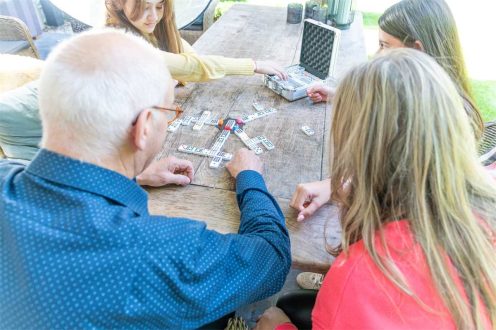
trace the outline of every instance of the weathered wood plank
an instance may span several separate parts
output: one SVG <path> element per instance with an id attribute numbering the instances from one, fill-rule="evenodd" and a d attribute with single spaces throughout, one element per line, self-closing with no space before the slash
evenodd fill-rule
<path id="1" fill-rule="evenodd" d="M 149 208 L 151 214 L 173 217 L 182 217 L 194 219 L 206 222 L 208 228 L 223 233 L 234 233 L 238 231 L 240 213 L 237 206 L 234 192 L 226 190 L 190 185 L 186 187 L 149 188 Z M 336 208 L 329 205 L 325 206 L 307 221 L 300 223 L 296 221 L 296 212 L 289 205 L 289 200 L 278 198 L 277 200 L 286 218 L 286 224 L 290 234 L 293 263 L 294 266 L 308 271 L 327 271 L 333 259 L 325 250 L 325 239 L 331 244 L 338 244 L 340 237 L 340 232 Z M 327 235 L 323 235 L 326 229 Z"/>
<path id="2" fill-rule="evenodd" d="M 186 115 L 196 115 L 205 110 L 211 110 L 214 116 L 224 117 L 253 112 L 252 103 L 257 102 L 277 109 L 278 113 L 247 124 L 245 130 L 250 137 L 264 135 L 275 144 L 276 149 L 263 153 L 261 157 L 265 164 L 265 176 L 268 188 L 278 201 L 284 213 L 291 238 L 293 265 L 305 270 L 316 271 L 326 271 L 333 259 L 325 250 L 325 229 L 328 241 L 334 244 L 339 242 L 340 231 L 336 208 L 328 205 L 319 210 L 312 219 L 303 223 L 296 222 L 296 212 L 289 207 L 289 199 L 298 183 L 319 180 L 328 176 L 329 130 L 331 107 L 321 103 L 314 105 L 305 99 L 290 103 L 263 86 L 261 75 L 243 77 L 230 77 L 207 83 L 189 84 L 176 90 L 176 101 L 183 106 Z M 170 188 L 150 189 L 150 209 L 153 214 L 186 217 L 206 221 L 208 227 L 223 233 L 236 232 L 239 224 L 239 212 L 236 205 L 233 180 L 224 168 L 210 169 L 208 165 L 211 159 L 177 152 L 179 144 L 189 144 L 201 147 L 212 147 L 219 130 L 209 125 L 198 131 L 193 131 L 191 126 L 183 127 L 174 133 L 169 133 L 161 157 L 171 155 L 192 160 L 197 172 L 192 185 L 184 188 Z M 272 60 L 283 65 L 298 63 L 301 25 L 286 24 L 285 8 L 275 8 L 244 5 L 235 5 L 199 39 L 195 46 L 199 53 Z M 338 80 L 352 66 L 366 60 L 362 29 L 361 16 L 358 15 L 350 30 L 343 31 L 336 71 Z M 226 143 L 223 150 L 232 153 L 244 145 L 234 134 Z M 317 132 L 311 137 L 306 136 L 299 128 L 306 123 Z"/>
<path id="3" fill-rule="evenodd" d="M 251 137 L 263 135 L 273 142 L 277 149 L 265 152 L 261 157 L 265 161 L 268 187 L 277 197 L 290 198 L 295 186 L 300 182 L 315 181 L 321 178 L 325 116 L 325 104 L 313 105 L 305 99 L 294 102 L 289 102 L 264 87 L 260 76 L 251 77 L 228 77 L 217 81 L 200 84 L 191 84 L 185 87 L 187 98 L 184 103 L 186 114 L 199 113 L 203 108 L 223 117 L 235 117 L 253 112 L 252 103 L 256 101 L 264 105 L 276 108 L 279 113 L 246 124 L 245 132 Z M 301 26 L 285 24 L 285 12 L 280 8 L 261 7 L 244 5 L 234 7 L 195 44 L 200 53 L 215 53 L 235 57 L 249 57 L 258 58 L 265 57 L 276 60 L 284 64 L 290 64 L 294 53 L 298 49 Z M 179 131 L 170 135 L 166 143 L 164 155 L 173 154 L 179 157 L 184 156 L 176 152 L 178 145 L 184 143 L 207 148 L 212 145 L 218 132 L 212 127 L 206 127 L 199 132 L 183 126 Z M 209 159 L 198 159 L 198 156 L 186 156 L 194 162 L 197 172 L 194 184 L 225 189 L 233 189 L 233 183 L 225 169 L 209 169 Z M 234 134 L 225 145 L 224 150 L 232 153 L 244 146 Z M 311 137 L 306 136 L 300 129 L 305 124 L 313 128 L 317 134 Z"/>

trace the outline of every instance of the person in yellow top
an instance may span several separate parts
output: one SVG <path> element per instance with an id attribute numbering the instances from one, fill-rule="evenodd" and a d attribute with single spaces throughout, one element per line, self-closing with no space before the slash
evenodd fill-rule
<path id="1" fill-rule="evenodd" d="M 182 82 L 192 82 L 205 81 L 222 78 L 227 75 L 251 75 L 255 73 L 276 75 L 283 79 L 288 78 L 283 68 L 271 62 L 263 61 L 257 61 L 247 58 L 231 58 L 210 55 L 206 56 L 197 54 L 191 45 L 181 38 L 176 24 L 173 0 L 106 0 L 107 15 L 106 26 L 124 29 L 133 33 L 140 35 L 157 48 L 161 50 L 173 78 Z"/>

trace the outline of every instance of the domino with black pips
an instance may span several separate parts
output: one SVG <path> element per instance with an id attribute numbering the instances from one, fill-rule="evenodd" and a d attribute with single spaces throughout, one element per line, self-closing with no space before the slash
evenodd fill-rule
<path id="1" fill-rule="evenodd" d="M 301 127 L 301 130 L 308 136 L 313 136 L 315 133 L 315 131 L 311 128 L 308 126 L 305 125 Z"/>
<path id="2" fill-rule="evenodd" d="M 187 145 L 183 144 L 178 147 L 178 151 L 180 152 L 202 156 L 209 157 L 213 157 L 213 153 L 212 150 L 204 148 L 196 147 L 189 145 Z M 233 154 L 225 152 L 219 152 L 218 151 L 217 156 L 221 157 L 224 161 L 229 161 L 233 158 Z"/>
<path id="3" fill-rule="evenodd" d="M 203 127 L 205 123 L 209 118 L 211 114 L 211 112 L 209 111 L 203 111 L 203 112 L 200 117 L 196 123 L 193 127 L 193 130 L 199 130 Z"/>
<path id="4" fill-rule="evenodd" d="M 219 156 L 215 156 L 212 160 L 209 165 L 210 168 L 218 168 L 220 165 L 222 161 L 222 158 Z"/>
<path id="5" fill-rule="evenodd" d="M 190 125 L 193 119 L 193 117 L 191 116 L 185 116 L 182 120 L 181 124 L 184 126 L 186 126 Z"/>
<path id="6" fill-rule="evenodd" d="M 262 105 L 257 102 L 255 102 L 252 104 L 256 111 L 261 111 L 265 109 Z"/>
<path id="7" fill-rule="evenodd" d="M 258 141 L 262 143 L 267 150 L 273 150 L 275 147 L 273 143 L 264 136 L 257 136 Z"/>
<path id="8" fill-rule="evenodd" d="M 175 132 L 180 127 L 182 122 L 181 119 L 176 119 L 169 125 L 167 130 L 170 132 Z"/>

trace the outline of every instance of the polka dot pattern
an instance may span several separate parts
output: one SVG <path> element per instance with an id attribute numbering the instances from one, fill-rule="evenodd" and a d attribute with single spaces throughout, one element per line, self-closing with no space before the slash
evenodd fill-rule
<path id="1" fill-rule="evenodd" d="M 204 223 L 187 219 L 150 216 L 147 207 L 147 194 L 134 181 L 114 172 L 42 149 L 29 166 L 0 160 L 0 329 L 28 329 L 63 328 L 68 329 L 129 328 L 196 328 L 217 319 L 241 306 L 269 296 L 281 289 L 291 263 L 289 240 L 282 213 L 275 201 L 267 191 L 262 177 L 256 172 L 246 171 L 239 174 L 237 181 L 237 196 L 242 216 L 239 234 L 221 234 L 207 229 Z"/>

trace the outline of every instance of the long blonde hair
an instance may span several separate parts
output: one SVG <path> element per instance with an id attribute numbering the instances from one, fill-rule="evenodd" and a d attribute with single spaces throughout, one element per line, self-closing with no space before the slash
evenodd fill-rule
<path id="1" fill-rule="evenodd" d="M 380 256 L 373 237 L 378 234 L 382 246 L 387 247 L 382 230 L 383 224 L 400 219 L 407 219 L 414 236 L 424 253 L 433 279 L 439 293 L 459 328 L 483 328 L 484 310 L 488 312 L 492 325 L 496 326 L 496 251 L 493 245 L 496 216 L 496 194 L 495 183 L 477 160 L 476 143 L 460 95 L 449 76 L 431 57 L 412 49 L 397 49 L 389 52 L 351 70 L 339 85 L 334 101 L 331 135 L 331 183 L 332 199 L 342 206 L 341 220 L 343 231 L 342 245 L 333 251 L 347 253 L 351 244 L 363 240 L 368 253 L 382 272 L 402 290 L 413 295 L 404 277 L 388 256 Z M 465 289 L 468 303 L 457 287 L 450 271 L 450 261 L 456 269 Z"/>
<path id="2" fill-rule="evenodd" d="M 131 21 L 135 20 L 143 15 L 146 5 L 146 0 L 136 0 L 133 9 L 129 18 L 124 14 L 124 6 L 128 0 L 105 0 L 107 11 L 107 16 L 106 25 L 118 28 L 123 28 L 141 36 L 161 50 L 173 53 L 181 53 L 183 49 L 181 38 L 176 24 L 173 0 L 164 0 L 164 16 L 157 25 L 153 33 L 154 34 L 144 34 L 133 26 Z"/>
<path id="3" fill-rule="evenodd" d="M 474 101 L 469 81 L 456 23 L 449 7 L 444 0 L 403 0 L 388 8 L 379 19 L 379 25 L 382 30 L 400 40 L 407 46 L 412 47 L 416 40 L 421 42 L 425 52 L 436 59 L 457 85 L 460 95 L 464 98 L 466 111 L 470 114 L 474 131 L 477 139 L 481 137 L 484 127 L 482 116 Z"/>

